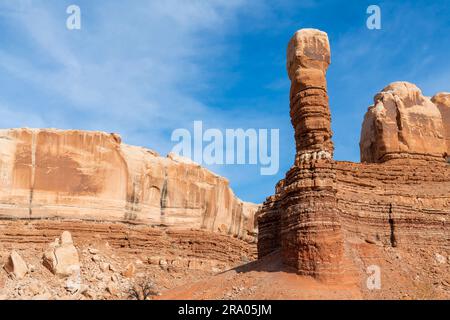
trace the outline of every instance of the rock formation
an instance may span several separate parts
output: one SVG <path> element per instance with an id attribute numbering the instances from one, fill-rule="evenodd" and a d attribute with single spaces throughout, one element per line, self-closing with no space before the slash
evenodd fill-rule
<path id="1" fill-rule="evenodd" d="M 361 138 L 361 163 L 340 162 L 332 159 L 332 146 L 325 74 L 330 58 L 327 36 L 322 32 L 308 29 L 298 31 L 290 41 L 288 49 L 288 71 L 291 82 L 291 117 L 295 132 L 297 157 L 294 165 L 277 185 L 275 195 L 268 197 L 258 214 L 258 255 L 262 258 L 279 249 L 283 264 L 293 268 L 300 274 L 313 276 L 326 282 L 352 282 L 365 277 L 367 264 L 383 265 L 388 258 L 385 252 L 392 249 L 413 255 L 415 263 L 422 263 L 436 252 L 450 252 L 450 167 L 444 160 L 448 152 L 448 95 L 442 93 L 431 100 L 423 96 L 419 89 L 412 84 L 401 82 L 391 84 L 375 97 L 375 105 L 369 108 L 364 120 Z"/>
<path id="2" fill-rule="evenodd" d="M 291 81 L 290 100 L 290 111 L 291 119 L 295 132 L 297 156 L 296 158 L 300 160 L 312 158 L 331 158 L 333 154 L 333 148 L 330 115 L 328 100 L 326 80 L 326 72 L 330 62 L 330 51 L 328 39 L 326 33 L 312 29 L 304 29 L 295 33 L 289 43 L 287 51 L 287 69 L 289 77 Z"/>
<path id="3" fill-rule="evenodd" d="M 146 274 L 153 274 L 159 287 L 167 288 L 222 271 L 254 259 L 256 255 L 255 237 L 257 232 L 254 216 L 258 206 L 238 199 L 233 193 L 227 180 L 184 158 L 171 154 L 162 158 L 154 151 L 121 143 L 120 137 L 116 134 L 70 130 L 42 129 L 0 129 L 0 265 L 6 264 L 6 272 L 0 272 L 0 299 L 127 299 L 130 287 L 136 279 Z M 8 255 L 13 250 L 19 250 L 25 259 L 36 266 L 29 276 L 24 277 L 19 259 L 14 254 Z"/>
<path id="4" fill-rule="evenodd" d="M 72 237 L 69 231 L 64 231 L 61 236 L 61 239 L 57 239 L 51 244 L 49 249 L 44 253 L 43 260 L 44 265 L 53 273 L 61 277 L 67 277 L 80 272 L 80 265 L 78 253 L 73 243 Z"/>
<path id="5" fill-rule="evenodd" d="M 28 267 L 26 263 L 20 255 L 14 250 L 13 250 L 9 256 L 7 262 L 4 267 L 7 272 L 11 274 L 17 279 L 21 279 L 25 277 L 25 276 L 28 272 Z"/>
<path id="6" fill-rule="evenodd" d="M 361 162 L 377 163 L 395 159 L 417 159 L 442 161 L 447 153 L 447 146 L 443 115 L 440 110 L 445 107 L 438 108 L 429 98 L 422 95 L 421 90 L 414 85 L 406 82 L 395 82 L 385 88 L 375 96 L 374 105 L 369 108 L 364 119 L 361 135 Z M 438 97 L 435 99 L 445 101 Z"/>
<path id="7" fill-rule="evenodd" d="M 295 33 L 288 46 L 287 55 L 287 68 L 291 84 L 290 100 L 292 124 L 295 130 L 296 148 L 296 157 L 295 164 L 277 188 L 277 194 L 266 202 L 259 217 L 259 226 L 260 230 L 258 246 L 260 255 L 266 254 L 279 244 L 285 264 L 295 268 L 300 274 L 317 276 L 323 279 L 331 279 L 342 273 L 343 253 L 343 239 L 336 206 L 335 174 L 331 160 L 333 151 L 330 114 L 325 74 L 330 61 L 330 52 L 327 34 L 317 30 L 305 29 Z"/>
<path id="8" fill-rule="evenodd" d="M 49 129 L 11 129 L 0 131 L 0 218 L 14 218 L 31 219 L 52 218 L 128 222 L 160 225 L 179 226 L 183 228 L 196 228 L 213 231 L 219 231 L 251 241 L 255 236 L 254 214 L 258 206 L 240 201 L 233 193 L 226 179 L 216 175 L 196 164 L 173 155 L 163 158 L 151 150 L 122 144 L 119 135 L 72 130 L 68 131 Z"/>

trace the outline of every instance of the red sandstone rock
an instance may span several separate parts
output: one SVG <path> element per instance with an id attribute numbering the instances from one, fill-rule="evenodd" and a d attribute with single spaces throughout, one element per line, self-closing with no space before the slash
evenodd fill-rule
<path id="1" fill-rule="evenodd" d="M 14 250 L 10 253 L 7 262 L 4 267 L 7 272 L 13 275 L 15 279 L 21 279 L 25 277 L 25 276 L 28 272 L 28 268 L 26 263 L 20 255 Z"/>
<path id="2" fill-rule="evenodd" d="M 0 221 L 0 252 L 20 247 L 28 261 L 44 244 L 63 230 L 71 230 L 77 239 L 84 243 L 83 276 L 101 286 L 98 296 L 84 288 L 83 294 L 88 298 L 102 297 L 100 291 L 107 290 L 123 298 L 126 287 L 120 286 L 126 279 L 119 273 L 106 276 L 100 262 L 107 258 L 122 271 L 130 261 L 137 261 L 132 271 L 151 272 L 160 282 L 161 287 L 173 287 L 175 282 L 183 287 L 164 293 L 161 298 L 219 299 L 223 298 L 256 299 L 402 298 L 429 299 L 447 299 L 450 269 L 449 225 L 450 207 L 450 166 L 442 161 L 408 161 L 412 156 L 424 160 L 443 160 L 433 154 L 398 153 L 397 161 L 385 161 L 381 163 L 356 163 L 332 161 L 330 151 L 332 146 L 328 106 L 323 76 L 317 76 L 326 64 L 323 33 L 309 30 L 299 32 L 291 50 L 295 53 L 293 88 L 295 93 L 291 107 L 297 142 L 297 160 L 284 179 L 277 184 L 275 195 L 269 197 L 258 214 L 259 228 L 258 250 L 260 261 L 236 268 L 191 286 L 191 274 L 198 270 L 202 276 L 238 265 L 253 256 L 253 245 L 231 237 L 202 230 L 186 229 L 182 212 L 188 207 L 176 208 L 178 203 L 196 203 L 189 195 L 193 191 L 204 203 L 221 197 L 210 190 L 224 186 L 198 165 L 173 156 L 162 160 L 149 150 L 121 145 L 119 136 L 113 135 L 99 142 L 94 134 L 75 133 L 82 139 L 63 134 L 39 145 L 32 132 L 31 144 L 22 142 L 18 131 L 0 137 L 0 175 L 2 186 L 0 199 L 7 199 Z M 408 93 L 398 102 L 422 101 L 413 110 L 401 111 L 411 126 L 403 134 L 410 142 L 432 134 L 419 123 L 434 123 L 435 117 L 423 112 L 422 96 Z M 174 228 L 158 227 L 140 223 L 116 223 L 146 221 L 147 208 L 152 206 L 149 198 L 163 200 L 158 210 L 170 213 Z M 380 266 L 382 274 L 382 289 L 372 291 L 364 287 L 367 282 L 367 266 Z M 438 94 L 432 100 L 442 116 L 444 130 L 449 122 L 445 120 L 448 103 L 447 94 Z M 9 277 L 5 287 L 6 272 L 0 274 L 0 299 L 10 297 L 16 286 Z M 108 183 L 120 184 L 121 171 L 126 173 L 125 201 L 119 197 L 118 206 L 113 200 L 118 194 Z M 159 185 L 153 181 L 165 181 L 168 197 L 149 196 L 146 191 Z M 125 209 L 125 219 L 104 213 L 91 203 L 105 205 L 111 211 Z M 231 212 L 235 221 L 230 224 L 241 230 L 243 208 Z M 229 232 L 229 225 L 222 223 L 212 230 L 207 223 L 205 230 Z M 223 208 L 218 204 L 213 211 L 201 216 L 205 222 Z M 51 213 L 47 217 L 77 218 L 28 220 L 29 216 L 46 217 L 44 209 Z M 24 219 L 1 219 L 12 217 L 22 209 L 29 212 Z M 51 282 L 38 270 L 33 273 L 46 286 Z M 72 246 L 71 237 L 64 233 L 60 242 Z M 322 120 L 308 109 L 310 105 L 324 114 Z M 293 272 L 336 283 L 328 285 Z M 123 157 L 126 169 L 116 160 L 115 151 Z M 330 134 L 330 141 L 320 143 L 325 131 Z M 35 190 L 41 207 L 42 211 L 33 203 Z M 72 212 L 65 211 L 70 204 L 76 204 Z M 68 177 L 64 183 L 55 180 L 62 176 Z M 85 212 L 78 206 L 85 203 L 88 207 Z M 54 134 L 47 130 L 44 141 Z M 100 249 L 89 249 L 94 241 Z M 181 195 L 175 193 L 174 186 L 183 191 Z M 60 160 L 75 159 L 75 164 Z M 92 255 L 102 259 L 92 262 Z M 54 169 L 61 175 L 51 175 Z M 45 194 L 52 200 L 45 202 Z M 27 198 L 32 205 L 25 206 Z M 88 187 L 80 190 L 74 186 Z"/>
<path id="3" fill-rule="evenodd" d="M 290 98 L 291 120 L 293 126 L 295 130 L 295 135 L 297 155 L 296 159 L 302 161 L 305 159 L 328 158 L 332 157 L 334 148 L 331 139 L 332 135 L 326 81 L 326 71 L 330 63 L 330 50 L 328 38 L 326 33 L 313 29 L 303 29 L 296 32 L 289 43 L 287 51 L 287 69 L 291 84 Z"/>
<path id="4" fill-rule="evenodd" d="M 313 276 L 326 281 L 343 281 L 345 276 L 343 236 L 336 204 L 336 197 L 334 165 L 331 161 L 333 150 L 330 113 L 326 88 L 326 71 L 330 61 L 330 52 L 327 34 L 317 30 L 305 29 L 296 32 L 288 46 L 287 61 L 288 71 L 291 82 L 291 120 L 295 130 L 296 148 L 297 153 L 295 164 L 277 186 L 276 195 L 267 200 L 258 214 L 259 233 L 258 248 L 260 257 L 266 255 L 280 245 L 283 264 L 295 268 L 299 274 Z"/>
<path id="5" fill-rule="evenodd" d="M 447 150 L 443 117 L 437 106 L 428 98 L 423 95 L 419 88 L 412 84 L 405 82 L 395 82 L 385 88 L 375 96 L 374 103 L 367 111 L 362 128 L 360 145 L 362 162 L 382 162 L 394 159 L 401 159 L 405 158 L 414 159 L 437 160 L 442 161 Z"/>
<path id="6" fill-rule="evenodd" d="M 127 278 L 133 278 L 136 272 L 136 268 L 134 264 L 133 263 L 129 263 L 126 268 L 122 273 L 123 276 Z"/>

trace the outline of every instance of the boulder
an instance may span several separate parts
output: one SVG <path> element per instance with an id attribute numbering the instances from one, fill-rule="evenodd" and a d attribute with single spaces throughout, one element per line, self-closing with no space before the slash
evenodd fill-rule
<path id="1" fill-rule="evenodd" d="M 122 273 L 123 276 L 127 278 L 133 278 L 135 274 L 136 270 L 136 268 L 134 264 L 133 263 L 129 263 L 125 269 Z"/>
<path id="2" fill-rule="evenodd" d="M 99 267 L 102 272 L 108 272 L 110 269 L 110 264 L 105 262 L 101 263 L 100 263 Z"/>
<path id="3" fill-rule="evenodd" d="M 43 264 L 53 273 L 61 277 L 67 277 L 71 276 L 80 272 L 80 263 L 78 254 L 77 250 L 73 244 L 72 236 L 69 231 L 64 231 L 59 242 L 58 238 L 54 243 L 50 244 L 49 249 L 44 253 L 43 260 Z"/>
<path id="4" fill-rule="evenodd" d="M 444 256 L 438 253 L 435 253 L 435 259 L 437 263 L 441 264 L 445 264 L 447 262 L 447 258 Z"/>
<path id="5" fill-rule="evenodd" d="M 374 104 L 368 110 L 365 116 L 361 132 L 360 146 L 361 162 L 378 163 L 396 159 L 425 160 L 432 160 L 443 161 L 447 152 L 443 117 L 438 107 L 429 98 L 424 96 L 419 88 L 413 84 L 406 82 L 393 82 L 374 97 Z"/>
<path id="6" fill-rule="evenodd" d="M 7 262 L 4 267 L 7 272 L 12 275 L 16 279 L 23 279 L 28 272 L 28 268 L 26 263 L 23 259 L 17 252 L 13 250 L 9 256 Z"/>

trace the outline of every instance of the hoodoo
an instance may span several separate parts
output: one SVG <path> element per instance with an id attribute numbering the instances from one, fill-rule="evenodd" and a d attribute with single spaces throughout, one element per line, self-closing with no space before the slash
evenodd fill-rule
<path id="1" fill-rule="evenodd" d="M 300 161 L 319 158 L 325 158 L 330 159 L 333 154 L 333 149 L 331 126 L 331 120 L 328 100 L 326 78 L 326 72 L 330 62 L 330 50 L 328 38 L 326 33 L 312 29 L 304 29 L 295 33 L 289 43 L 287 51 L 287 69 L 289 77 L 291 81 L 290 100 L 290 109 L 291 121 L 295 131 L 297 158 Z"/>
<path id="2" fill-rule="evenodd" d="M 312 29 L 305 29 L 296 32 L 289 43 L 287 53 L 287 71 L 291 80 L 290 103 L 290 111 L 292 124 L 295 130 L 296 152 L 295 164 L 277 189 L 283 194 L 276 207 L 280 207 L 280 211 L 269 211 L 272 205 L 270 200 L 263 210 L 260 220 L 261 234 L 259 240 L 260 253 L 264 254 L 267 250 L 265 227 L 265 219 L 271 220 L 271 212 L 277 216 L 275 224 L 279 235 L 283 260 L 285 264 L 295 268 L 300 274 L 316 276 L 322 279 L 334 279 L 342 273 L 343 239 L 336 206 L 335 172 L 332 161 L 333 149 L 330 112 L 328 102 L 326 79 L 326 71 L 330 62 L 330 51 L 327 33 Z"/>
<path id="3" fill-rule="evenodd" d="M 276 184 L 274 195 L 268 197 L 257 214 L 258 226 L 258 261 L 246 265 L 190 286 L 168 293 L 165 298 L 221 298 L 231 292 L 239 299 L 259 298 L 294 299 L 448 299 L 450 291 L 450 164 L 443 160 L 448 157 L 450 94 L 440 93 L 431 99 L 424 96 L 415 85 L 399 81 L 388 86 L 375 96 L 375 104 L 367 111 L 361 133 L 361 163 L 334 161 L 330 111 L 327 92 L 326 72 L 330 62 L 330 49 L 327 35 L 319 30 L 305 29 L 296 32 L 289 43 L 287 53 L 287 70 L 291 81 L 290 102 L 290 114 L 295 133 L 296 153 L 295 162 L 284 178 Z M 243 283 L 250 289 L 234 290 Z"/>

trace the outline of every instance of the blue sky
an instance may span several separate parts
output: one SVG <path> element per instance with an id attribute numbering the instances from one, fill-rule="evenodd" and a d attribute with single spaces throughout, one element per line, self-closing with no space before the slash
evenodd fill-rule
<path id="1" fill-rule="evenodd" d="M 226 165 L 209 167 L 214 171 L 228 178 L 236 194 L 244 200 L 260 202 L 273 192 L 275 183 L 282 178 L 293 162 L 294 152 L 293 132 L 289 117 L 289 83 L 285 69 L 285 52 L 288 40 L 300 28 L 318 28 L 328 33 L 332 50 L 332 63 L 327 74 L 337 160 L 359 161 L 359 136 L 363 117 L 375 94 L 391 82 L 401 80 L 416 83 L 427 96 L 440 91 L 450 91 L 450 5 L 448 1 L 383 1 L 249 0 L 167 0 L 163 1 L 75 0 L 0 0 L 0 127 L 48 127 L 99 130 L 120 133 L 126 143 L 149 147 L 164 155 L 174 146 L 169 137 L 175 128 L 192 128 L 193 120 L 202 120 L 206 128 L 280 128 L 280 170 L 276 176 L 261 176 L 258 166 Z M 82 30 L 70 31 L 65 27 L 67 16 L 66 9 L 71 3 L 81 7 Z M 366 9 L 371 4 L 380 5 L 382 14 L 382 30 L 366 29 Z"/>

